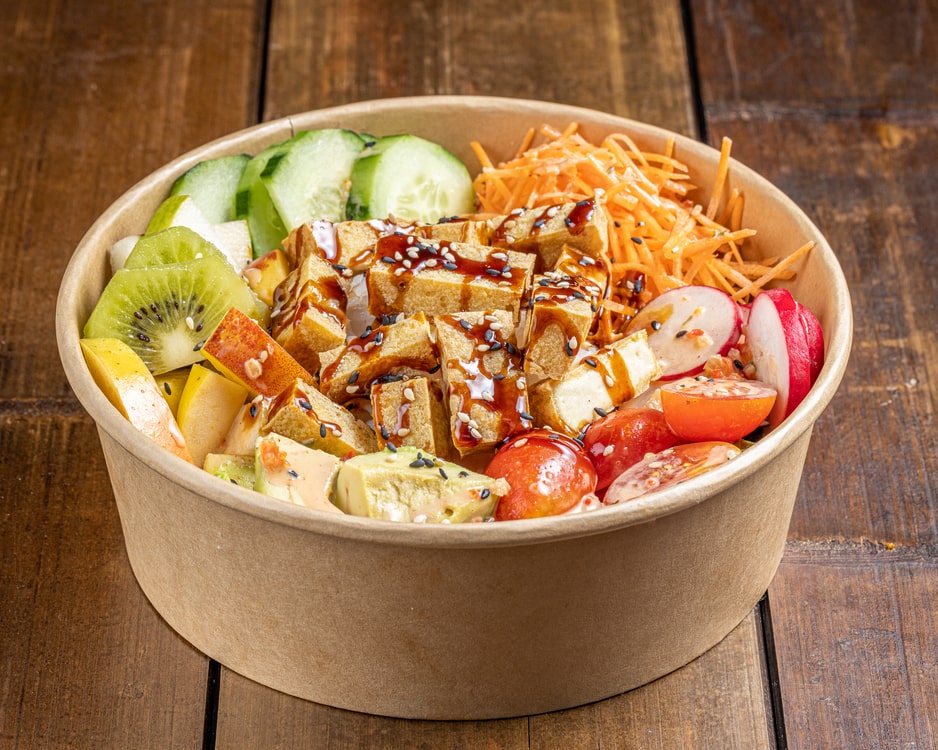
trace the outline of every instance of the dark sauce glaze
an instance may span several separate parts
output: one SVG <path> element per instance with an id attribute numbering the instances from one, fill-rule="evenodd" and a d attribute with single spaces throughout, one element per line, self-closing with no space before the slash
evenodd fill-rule
<path id="1" fill-rule="evenodd" d="M 472 325 L 464 319 L 451 315 L 443 315 L 436 319 L 456 329 L 473 343 L 473 349 L 477 354 L 471 360 L 446 361 L 447 368 L 459 370 L 462 379 L 447 378 L 450 397 L 455 396 L 453 441 L 457 448 L 470 449 L 480 445 L 481 437 L 473 423 L 459 418 L 459 414 L 470 415 L 474 404 L 498 416 L 499 426 L 494 443 L 532 426 L 532 419 L 528 411 L 526 387 L 520 354 L 511 343 L 504 331 L 490 328 L 489 321 L 483 319 L 480 324 Z M 490 368 L 496 361 L 504 364 L 494 373 Z M 496 356 L 493 352 L 503 352 Z"/>
<path id="2" fill-rule="evenodd" d="M 432 269 L 450 271 L 461 275 L 462 281 L 460 305 L 462 309 L 468 308 L 472 292 L 471 283 L 478 280 L 488 280 L 521 293 L 527 273 L 525 268 L 510 265 L 507 254 L 503 250 L 495 249 L 480 259 L 469 258 L 457 253 L 458 247 L 448 240 L 423 240 L 408 234 L 396 233 L 379 238 L 376 245 L 375 263 L 386 264 L 395 278 L 396 298 L 386 302 L 391 308 L 399 310 L 402 296 L 416 275 Z M 368 292 L 378 297 L 378 292 L 373 288 L 369 275 Z"/>
<path id="3" fill-rule="evenodd" d="M 569 233 L 573 235 L 580 234 L 590 222 L 596 207 L 595 201 L 591 199 L 586 199 L 573 204 L 568 211 L 567 204 L 558 204 L 536 209 L 527 209 L 527 212 L 537 212 L 531 227 L 529 238 L 536 236 L 545 225 L 555 216 L 565 214 L 564 223 Z M 527 238 L 515 236 L 514 231 L 524 212 L 510 214 L 491 232 L 490 243 L 497 246 L 508 246 L 514 243 L 522 242 Z"/>
<path id="4" fill-rule="evenodd" d="M 337 276 L 329 276 L 316 279 L 307 280 L 298 291 L 296 279 L 286 290 L 282 285 L 277 287 L 274 294 L 274 305 L 271 315 L 271 333 L 275 339 L 292 326 L 297 325 L 308 311 L 315 310 L 334 321 L 340 327 L 345 328 L 347 320 L 346 311 L 348 300 L 346 290 Z"/>

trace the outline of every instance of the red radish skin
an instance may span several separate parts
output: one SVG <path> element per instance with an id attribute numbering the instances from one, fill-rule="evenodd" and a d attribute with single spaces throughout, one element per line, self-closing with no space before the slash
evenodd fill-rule
<path id="1" fill-rule="evenodd" d="M 641 329 L 646 330 L 649 343 L 662 369 L 662 379 L 670 380 L 700 372 L 710 357 L 726 355 L 739 339 L 742 323 L 739 307 L 727 293 L 712 287 L 692 285 L 669 290 L 660 295 L 645 306 L 634 318 L 627 329 L 629 334 Z"/>
<path id="2" fill-rule="evenodd" d="M 819 321 L 812 311 L 796 300 L 796 308 L 805 332 L 811 369 L 811 383 L 813 384 L 819 375 L 824 363 L 825 356 L 823 331 Z"/>
<path id="3" fill-rule="evenodd" d="M 789 291 L 781 288 L 762 291 L 752 303 L 747 330 L 748 343 L 751 347 L 757 378 L 775 387 L 778 392 L 778 397 L 768 417 L 769 429 L 775 428 L 801 403 L 811 386 L 811 362 L 806 334 L 794 299 Z"/>

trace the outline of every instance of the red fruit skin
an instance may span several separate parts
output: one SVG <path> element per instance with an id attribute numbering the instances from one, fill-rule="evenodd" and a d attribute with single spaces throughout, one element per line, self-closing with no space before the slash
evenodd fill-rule
<path id="1" fill-rule="evenodd" d="M 811 385 L 811 362 L 806 334 L 794 298 L 787 289 L 778 288 L 762 291 L 752 304 L 747 332 L 749 344 L 752 350 L 757 377 L 778 389 L 778 396 L 768 419 L 770 429 L 775 428 L 798 406 L 807 394 Z"/>
<path id="2" fill-rule="evenodd" d="M 677 444 L 682 440 L 672 431 L 660 410 L 651 408 L 622 408 L 591 424 L 587 429 L 583 439 L 586 452 L 595 467 L 597 476 L 597 491 L 606 488 L 624 471 L 639 461 L 648 453 L 655 453 Z"/>
<path id="3" fill-rule="evenodd" d="M 824 363 L 825 357 L 824 334 L 820 323 L 812 311 L 796 300 L 796 306 L 802 326 L 804 330 L 807 344 L 810 363 L 811 383 L 813 384 L 819 375 Z"/>
<path id="4" fill-rule="evenodd" d="M 514 520 L 562 514 L 568 511 L 594 492 L 596 487 L 596 472 L 581 446 L 567 435 L 547 429 L 532 429 L 513 436 L 497 452 L 485 470 L 487 476 L 506 479 L 510 486 L 509 492 L 499 499 L 494 515 L 496 521 Z"/>

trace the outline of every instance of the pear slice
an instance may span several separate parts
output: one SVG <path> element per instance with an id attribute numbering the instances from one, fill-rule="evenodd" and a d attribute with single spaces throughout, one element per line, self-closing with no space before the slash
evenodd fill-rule
<path id="1" fill-rule="evenodd" d="M 193 364 L 181 396 L 177 410 L 177 420 L 194 463 L 202 465 L 207 454 L 216 450 L 225 438 L 231 425 L 248 396 L 247 388 L 199 364 Z"/>

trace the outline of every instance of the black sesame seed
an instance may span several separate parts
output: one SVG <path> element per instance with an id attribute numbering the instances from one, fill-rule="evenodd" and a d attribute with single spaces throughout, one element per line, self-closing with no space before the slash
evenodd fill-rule
<path id="1" fill-rule="evenodd" d="M 565 349 L 567 356 L 573 356 L 574 352 L 573 348 L 568 340 L 565 344 Z"/>
<path id="2" fill-rule="evenodd" d="M 608 413 L 606 410 L 599 407 L 594 407 L 594 411 L 598 416 L 602 417 L 606 417 Z"/>
<path id="3" fill-rule="evenodd" d="M 321 424 L 320 426 L 319 433 L 321 438 L 325 438 L 327 435 L 327 429 L 325 424 Z"/>
<path id="4" fill-rule="evenodd" d="M 382 439 L 386 441 L 390 438 L 390 433 L 388 429 L 384 425 L 380 425 L 379 429 Z"/>
<path id="5" fill-rule="evenodd" d="M 311 404 L 308 400 L 300 398 L 297 402 L 300 407 L 309 412 L 312 408 Z"/>
<path id="6" fill-rule="evenodd" d="M 376 345 L 381 345 L 383 341 L 384 337 L 383 332 L 379 331 L 375 335 L 373 340 Z"/>
<path id="7" fill-rule="evenodd" d="M 256 403 L 252 403 L 249 408 L 250 415 L 252 418 L 256 418 L 258 412 L 258 408 Z"/>
<path id="8" fill-rule="evenodd" d="M 348 378 L 348 384 L 352 384 L 356 383 L 360 375 L 360 371 L 356 369 Z"/>
<path id="9" fill-rule="evenodd" d="M 448 480 L 448 476 L 443 467 L 439 467 L 439 469 L 438 470 L 441 476 L 444 480 Z"/>
<path id="10" fill-rule="evenodd" d="M 372 332 L 373 328 L 369 325 L 370 326 L 367 326 L 364 332 L 360 335 L 360 339 L 364 339 L 368 337 Z"/>
<path id="11" fill-rule="evenodd" d="M 452 271 L 457 270 L 458 267 L 457 264 L 450 262 L 447 261 L 442 264 L 443 268 L 447 270 L 451 270 Z"/>
<path id="12" fill-rule="evenodd" d="M 461 470 L 458 475 L 461 478 L 467 478 L 469 477 L 469 473 L 465 470 Z"/>
<path id="13" fill-rule="evenodd" d="M 199 342 L 194 346 L 193 351 L 200 351 L 203 347 L 205 343 L 205 341 L 200 341 L 202 342 Z M 145 340 L 149 341 L 149 338 Z"/>
<path id="14" fill-rule="evenodd" d="M 651 323 L 651 328 L 655 331 L 657 331 L 661 329 L 662 325 L 661 321 L 653 320 Z"/>
<path id="15" fill-rule="evenodd" d="M 491 494 L 491 491 L 487 488 L 483 488 L 480 494 L 480 498 L 483 500 L 487 499 Z"/>
<path id="16" fill-rule="evenodd" d="M 164 381 L 163 386 L 164 390 L 167 395 L 172 395 L 172 391 L 170 383 L 168 381 Z"/>
<path id="17" fill-rule="evenodd" d="M 387 442 L 385 447 L 393 453 L 397 453 L 397 448 L 394 443 L 388 442 Z"/>
<path id="18" fill-rule="evenodd" d="M 743 370 L 744 368 L 744 364 L 738 359 L 734 359 L 733 364 L 736 369 Z"/>
<path id="19" fill-rule="evenodd" d="M 471 330 L 472 326 L 469 322 L 463 319 L 459 319 L 459 325 L 465 330 Z"/>
<path id="20" fill-rule="evenodd" d="M 568 227 L 572 227 L 574 226 L 574 222 L 569 216 L 564 219 L 564 224 Z"/>
<path id="21" fill-rule="evenodd" d="M 638 237 L 633 237 L 632 236 L 631 241 L 636 244 L 643 244 L 643 242 L 642 238 Z"/>
<path id="22" fill-rule="evenodd" d="M 614 224 L 616 228 L 621 228 L 621 222 L 619 221 L 614 221 Z"/>
<path id="23" fill-rule="evenodd" d="M 418 458 L 410 463 L 409 466 L 411 468 L 423 468 L 425 464 L 422 458 Z"/>
<path id="24" fill-rule="evenodd" d="M 287 470 L 287 473 L 291 476 L 295 478 L 299 478 L 299 474 L 292 468 Z"/>
<path id="25" fill-rule="evenodd" d="M 682 329 L 675 334 L 675 338 L 682 338 L 687 335 L 688 331 L 684 329 Z"/>
<path id="26" fill-rule="evenodd" d="M 483 339 L 490 344 L 495 338 L 495 331 L 490 328 L 486 329 L 483 335 Z"/>
<path id="27" fill-rule="evenodd" d="M 437 363 L 429 370 L 428 371 L 429 374 L 433 374 L 439 371 L 441 367 L 439 363 Z"/>
<path id="28" fill-rule="evenodd" d="M 339 263 L 334 263 L 336 264 L 332 264 L 332 268 L 340 273 L 346 270 L 347 270 L 347 266 L 344 265 Z"/>
<path id="29" fill-rule="evenodd" d="M 598 367 L 598 363 L 595 359 L 588 357 L 583 360 L 588 366 L 594 368 Z"/>
<path id="30" fill-rule="evenodd" d="M 500 350 L 503 346 L 501 342 L 495 341 L 490 346 L 490 351 L 496 351 Z"/>
<path id="31" fill-rule="evenodd" d="M 523 412 L 520 412 L 520 418 L 524 421 L 528 421 L 533 422 L 534 418 L 533 416 L 526 412 L 521 411 Z"/>
<path id="32" fill-rule="evenodd" d="M 491 276 L 499 276 L 501 275 L 501 271 L 497 269 L 491 268 L 486 268 L 486 273 Z"/>
<path id="33" fill-rule="evenodd" d="M 433 460 L 428 458 L 424 458 L 423 461 L 424 466 L 428 468 L 434 468 L 435 466 L 434 462 Z"/>

